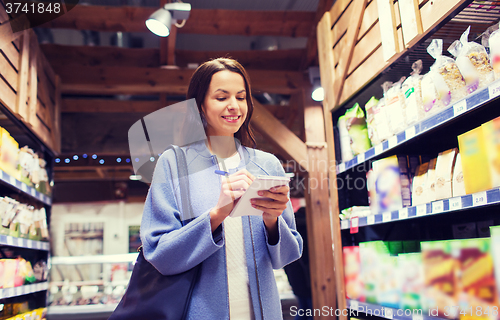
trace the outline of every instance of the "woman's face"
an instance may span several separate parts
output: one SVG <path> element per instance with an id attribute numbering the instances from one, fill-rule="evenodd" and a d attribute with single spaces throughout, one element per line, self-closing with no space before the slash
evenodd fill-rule
<path id="1" fill-rule="evenodd" d="M 233 136 L 239 129 L 245 121 L 248 109 L 246 97 L 245 83 L 243 77 L 239 74 L 228 70 L 224 70 L 213 74 L 202 108 L 204 112 L 207 123 L 207 136 Z"/>

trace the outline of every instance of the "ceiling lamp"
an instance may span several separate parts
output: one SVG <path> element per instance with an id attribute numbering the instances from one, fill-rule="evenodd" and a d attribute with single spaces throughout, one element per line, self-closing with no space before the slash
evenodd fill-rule
<path id="1" fill-rule="evenodd" d="M 309 77 L 312 88 L 311 98 L 315 101 L 323 101 L 324 99 L 324 90 L 321 84 L 319 67 L 309 67 L 308 72 L 309 70 Z"/>
<path id="2" fill-rule="evenodd" d="M 172 19 L 177 20 L 184 20 L 180 26 L 176 24 L 175 25 L 179 27 L 182 27 L 189 16 L 191 9 L 191 5 L 188 3 L 183 3 L 178 2 L 174 3 L 168 3 L 164 5 L 164 7 L 157 10 L 151 15 L 145 23 L 148 29 L 153 33 L 159 36 L 164 37 L 169 36 L 172 22 Z"/>

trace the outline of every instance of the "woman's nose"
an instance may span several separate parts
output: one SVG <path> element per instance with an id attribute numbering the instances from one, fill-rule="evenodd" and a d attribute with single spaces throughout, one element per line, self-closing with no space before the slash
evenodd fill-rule
<path id="1" fill-rule="evenodd" d="M 229 110 L 233 110 L 239 108 L 239 105 L 237 100 L 236 97 L 233 97 L 229 99 L 229 103 L 228 108 Z"/>

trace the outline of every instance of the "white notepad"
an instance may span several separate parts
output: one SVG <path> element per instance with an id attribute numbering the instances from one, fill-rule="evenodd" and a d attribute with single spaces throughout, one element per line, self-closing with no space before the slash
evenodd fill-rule
<path id="1" fill-rule="evenodd" d="M 258 195 L 257 192 L 261 190 L 268 190 L 273 187 L 287 185 L 291 179 L 289 177 L 275 176 L 257 176 L 256 178 L 242 196 L 236 205 L 231 212 L 230 215 L 232 217 L 251 215 L 261 216 L 263 212 L 259 210 L 252 207 L 250 200 L 254 198 L 259 198 L 266 199 L 266 198 Z"/>

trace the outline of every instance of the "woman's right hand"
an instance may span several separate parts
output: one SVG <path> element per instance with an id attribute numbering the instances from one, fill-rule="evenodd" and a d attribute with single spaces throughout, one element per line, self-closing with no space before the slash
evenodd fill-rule
<path id="1" fill-rule="evenodd" d="M 245 169 L 244 169 L 228 176 L 222 176 L 222 187 L 217 205 L 210 212 L 212 233 L 216 229 L 231 212 L 241 196 L 243 195 L 255 178 L 254 176 Z"/>

